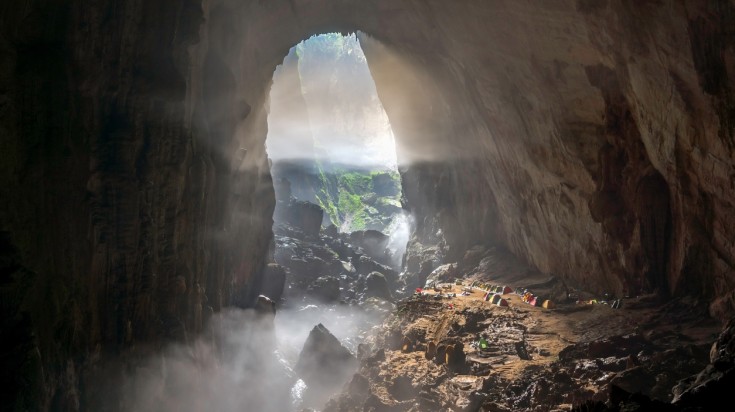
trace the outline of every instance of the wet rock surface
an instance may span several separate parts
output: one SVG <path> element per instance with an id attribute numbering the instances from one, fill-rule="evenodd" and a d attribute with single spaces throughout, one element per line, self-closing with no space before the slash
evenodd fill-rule
<path id="1" fill-rule="evenodd" d="M 376 298 L 391 301 L 394 294 L 402 294 L 405 290 L 405 284 L 396 270 L 379 262 L 386 256 L 386 236 L 376 231 L 357 232 L 352 234 L 342 234 L 335 231 L 322 229 L 318 234 L 308 233 L 285 222 L 274 226 L 276 248 L 274 253 L 276 264 L 286 272 L 283 295 L 287 304 L 297 304 L 313 300 L 323 303 L 335 303 L 339 302 L 359 304 L 370 298 Z M 266 279 L 266 284 L 276 283 L 277 279 Z M 364 246 L 371 245 L 363 249 L 358 243 Z M 377 239 L 374 244 L 371 239 Z"/>

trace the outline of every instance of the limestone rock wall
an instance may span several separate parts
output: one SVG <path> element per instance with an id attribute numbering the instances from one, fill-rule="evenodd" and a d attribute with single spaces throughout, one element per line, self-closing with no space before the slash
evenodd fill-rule
<path id="1" fill-rule="evenodd" d="M 199 332 L 208 315 L 227 305 L 247 305 L 257 294 L 258 278 L 270 245 L 274 196 L 261 141 L 235 139 L 235 128 L 251 109 L 232 90 L 233 75 L 218 63 L 220 48 L 207 46 L 210 37 L 223 46 L 225 34 L 202 24 L 209 17 L 207 6 L 194 1 L 166 2 L 132 1 L 124 2 L 10 1 L 0 6 L 0 68 L 2 167 L 0 174 L 0 231 L 2 235 L 2 279 L 0 285 L 4 360 L 1 374 L 4 387 L 0 410 L 101 410 L 115 403 L 109 392 L 95 386 L 104 381 L 117 386 L 126 369 L 114 359 L 134 359 L 154 353 L 167 340 L 186 340 Z M 82 392 L 83 386 L 97 388 Z"/>
<path id="2" fill-rule="evenodd" d="M 732 210 L 735 171 L 733 160 L 733 68 L 733 2 L 638 3 L 621 1 L 595 2 L 498 2 L 455 4 L 432 2 L 395 15 L 404 25 L 377 34 L 384 46 L 363 42 L 382 98 L 400 140 L 399 152 L 408 168 L 408 200 L 418 214 L 419 229 L 430 211 L 451 248 L 481 241 L 501 243 L 544 272 L 555 273 L 593 290 L 618 293 L 660 290 L 664 294 L 693 294 L 709 300 L 712 315 L 725 316 L 733 311 L 733 259 Z M 434 15 L 419 31 L 418 15 Z"/>

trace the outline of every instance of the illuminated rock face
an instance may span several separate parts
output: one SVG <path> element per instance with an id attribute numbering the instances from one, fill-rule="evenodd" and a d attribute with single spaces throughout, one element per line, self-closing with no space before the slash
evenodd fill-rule
<path id="1" fill-rule="evenodd" d="M 598 291 L 667 290 L 672 293 L 703 296 L 715 316 L 730 317 L 735 307 L 735 186 L 735 63 L 733 2 L 693 1 L 680 4 L 577 0 L 546 2 L 490 1 L 296 1 L 188 0 L 174 3 L 101 1 L 96 3 L 41 1 L 28 6 L 17 2 L 4 6 L 0 31 L 0 121 L 3 166 L 0 177 L 3 283 L 3 328 L 19 338 L 4 344 L 18 363 L 7 375 L 22 373 L 42 383 L 24 388 L 29 409 L 73 409 L 80 403 L 79 382 L 96 376 L 80 377 L 97 356 L 168 337 L 183 338 L 198 331 L 206 314 L 227 305 L 247 305 L 257 297 L 257 279 L 267 261 L 274 197 L 265 154 L 266 114 L 264 107 L 272 73 L 292 46 L 313 33 L 360 30 L 375 37 L 362 43 L 380 97 L 395 132 L 406 197 L 416 222 L 415 240 L 445 241 L 447 261 L 479 241 L 501 244 L 542 271 L 562 276 Z"/>
<path id="2" fill-rule="evenodd" d="M 732 101 L 702 86 L 706 76 L 714 76 L 727 91 L 732 88 L 731 45 L 713 55 L 696 49 L 707 48 L 696 36 L 718 36 L 717 19 L 706 10 L 665 10 L 644 7 L 629 9 L 612 3 L 595 9 L 572 3 L 546 10 L 509 3 L 472 11 L 474 18 L 454 8 L 441 11 L 425 41 L 433 46 L 422 53 L 415 40 L 400 42 L 381 32 L 380 39 L 398 52 L 392 55 L 369 42 L 364 45 L 381 98 L 393 124 L 402 154 L 429 161 L 407 169 L 405 189 L 425 236 L 441 229 L 449 247 L 449 261 L 479 240 L 498 242 L 545 272 L 558 274 L 598 291 L 637 293 L 641 289 L 708 295 L 713 315 L 731 311 L 733 268 L 733 245 L 727 238 L 733 194 L 732 111 Z M 423 68 L 423 73 L 403 75 L 405 65 Z M 431 152 L 412 152 L 411 147 L 430 148 Z"/>

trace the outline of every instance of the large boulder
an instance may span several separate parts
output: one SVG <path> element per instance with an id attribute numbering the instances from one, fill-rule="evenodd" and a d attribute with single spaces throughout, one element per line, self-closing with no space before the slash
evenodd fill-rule
<path id="1" fill-rule="evenodd" d="M 299 356 L 295 369 L 296 373 L 309 387 L 337 387 L 345 383 L 357 370 L 358 362 L 355 356 L 339 342 L 337 338 L 329 332 L 329 330 L 320 323 L 313 328 L 308 337 Z"/>
<path id="2" fill-rule="evenodd" d="M 284 290 L 286 279 L 286 269 L 281 265 L 274 263 L 269 263 L 265 268 L 261 290 L 261 294 L 266 296 L 276 302 L 280 300 Z"/>
<path id="3" fill-rule="evenodd" d="M 365 287 L 366 285 L 365 293 L 365 297 L 368 298 L 374 297 L 386 300 L 392 300 L 392 296 L 389 288 L 388 283 L 385 277 L 382 273 L 376 272 L 372 272 L 366 277 Z"/>
<path id="4" fill-rule="evenodd" d="M 276 305 L 274 301 L 268 297 L 263 295 L 259 295 L 256 301 L 255 308 L 257 314 L 266 318 L 271 319 L 275 317 L 276 311 Z"/>
<path id="5" fill-rule="evenodd" d="M 328 224 L 324 229 L 323 234 L 328 237 L 332 238 L 336 238 L 335 239 L 339 237 L 339 231 L 337 227 L 333 224 Z"/>
<path id="6" fill-rule="evenodd" d="M 459 274 L 456 263 L 442 265 L 433 270 L 428 276 L 426 280 L 427 284 L 432 283 L 436 283 L 449 282 L 454 280 Z"/>
<path id="7" fill-rule="evenodd" d="M 276 345 L 275 325 L 276 305 L 274 301 L 263 295 L 259 295 L 257 299 L 254 307 L 256 315 L 255 319 L 259 331 L 258 335 L 261 340 L 258 342 L 264 347 L 272 348 Z"/>
<path id="8" fill-rule="evenodd" d="M 306 235 L 318 236 L 321 228 L 324 211 L 320 206 L 309 202 L 301 201 L 292 201 L 289 207 L 289 220 L 293 226 L 300 228 Z"/>
<path id="9" fill-rule="evenodd" d="M 390 284 L 395 284 L 398 279 L 398 273 L 394 270 L 387 266 L 379 263 L 367 256 L 360 256 L 358 260 L 353 260 L 353 264 L 359 274 L 368 275 L 373 272 L 378 272 L 384 275 Z"/>
<path id="10" fill-rule="evenodd" d="M 317 237 L 321 229 L 324 212 L 322 208 L 316 204 L 292 198 L 288 200 L 279 200 L 276 204 L 273 214 L 273 220 L 277 226 L 291 227 L 293 230 L 297 230 L 310 237 Z M 285 228 L 277 228 L 282 231 Z"/>
<path id="11" fill-rule="evenodd" d="M 735 317 L 728 322 L 718 338 L 712 346 L 710 354 L 710 364 L 697 375 L 684 380 L 674 388 L 675 397 L 673 403 L 682 407 L 708 407 L 715 411 L 721 405 L 727 405 L 731 400 L 730 396 L 735 383 Z"/>
<path id="12" fill-rule="evenodd" d="M 325 303 L 333 303 L 340 299 L 340 282 L 338 278 L 331 276 L 321 276 L 314 281 L 308 288 L 307 291 L 309 295 Z"/>

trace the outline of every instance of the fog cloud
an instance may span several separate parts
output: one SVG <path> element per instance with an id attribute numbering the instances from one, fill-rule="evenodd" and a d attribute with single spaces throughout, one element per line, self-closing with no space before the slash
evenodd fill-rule
<path id="1" fill-rule="evenodd" d="M 301 410 L 302 406 L 319 407 L 323 405 L 301 405 L 301 398 L 308 389 L 292 370 L 309 332 L 317 323 L 322 323 L 353 352 L 368 327 L 380 319 L 355 307 L 307 307 L 278 311 L 275 321 L 258 315 L 252 310 L 228 309 L 213 317 L 206 332 L 189 345 L 172 344 L 159 354 L 144 361 L 130 372 L 120 385 L 124 411 L 195 412 L 207 411 L 218 412 L 253 411 L 276 412 Z M 325 402 L 332 393 L 312 393 L 309 398 Z"/>
<path id="2" fill-rule="evenodd" d="M 294 47 L 275 72 L 270 97 L 268 124 L 267 151 L 272 160 L 312 157 L 316 159 L 327 159 L 335 162 L 358 165 L 377 165 L 395 167 L 396 159 L 394 139 L 390 123 L 379 99 L 363 52 L 355 35 L 345 36 L 335 33 L 313 37 Z"/>

